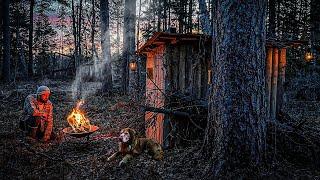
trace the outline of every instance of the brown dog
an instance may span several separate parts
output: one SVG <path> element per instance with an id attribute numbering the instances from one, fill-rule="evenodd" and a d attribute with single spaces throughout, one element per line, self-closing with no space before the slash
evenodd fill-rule
<path id="1" fill-rule="evenodd" d="M 107 161 L 111 161 L 115 159 L 117 156 L 122 155 L 123 159 L 120 161 L 119 166 L 125 164 L 135 156 L 140 154 L 145 150 L 147 150 L 150 155 L 152 155 L 153 159 L 158 160 L 162 160 L 163 158 L 163 151 L 160 145 L 151 139 L 145 138 L 138 138 L 135 130 L 130 128 L 126 128 L 121 130 L 119 138 L 119 150 L 112 155 L 107 159 Z"/>

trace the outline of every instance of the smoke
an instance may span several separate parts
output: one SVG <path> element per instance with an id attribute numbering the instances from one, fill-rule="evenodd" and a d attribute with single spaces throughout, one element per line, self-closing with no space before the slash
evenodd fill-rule
<path id="1" fill-rule="evenodd" d="M 95 94 L 99 89 L 100 91 L 102 87 L 102 83 L 104 79 L 103 72 L 107 71 L 106 70 L 106 65 L 107 61 L 103 60 L 103 61 L 99 60 L 99 59 L 96 52 L 94 52 L 93 61 L 92 63 L 83 64 L 78 67 L 76 73 L 76 75 L 71 87 L 72 91 L 72 96 L 74 101 L 81 100 L 86 100 L 87 96 Z"/>

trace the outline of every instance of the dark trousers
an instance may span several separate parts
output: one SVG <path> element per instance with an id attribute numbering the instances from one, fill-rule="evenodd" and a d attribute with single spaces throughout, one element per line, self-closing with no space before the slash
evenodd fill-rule
<path id="1" fill-rule="evenodd" d="M 40 126 L 44 126 L 43 121 L 42 123 L 41 119 L 31 116 L 26 119 L 27 120 L 21 121 L 20 122 L 20 128 L 25 131 L 27 131 L 28 134 L 30 134 L 33 132 L 31 131 L 36 131 L 36 136 L 39 140 L 40 139 L 44 136 L 44 128 Z"/>

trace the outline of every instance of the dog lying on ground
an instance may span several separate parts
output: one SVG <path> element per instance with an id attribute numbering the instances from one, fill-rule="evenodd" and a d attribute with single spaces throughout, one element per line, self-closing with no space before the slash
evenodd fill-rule
<path id="1" fill-rule="evenodd" d="M 152 155 L 153 159 L 158 160 L 162 160 L 163 158 L 163 151 L 161 146 L 157 143 L 151 139 L 145 138 L 138 138 L 135 130 L 130 128 L 126 128 L 121 130 L 119 138 L 119 150 L 112 155 L 107 159 L 107 161 L 111 161 L 115 159 L 117 156 L 122 155 L 123 159 L 120 161 L 119 166 L 123 165 L 127 163 L 135 156 L 140 154 L 144 151 L 147 150 L 150 155 Z"/>

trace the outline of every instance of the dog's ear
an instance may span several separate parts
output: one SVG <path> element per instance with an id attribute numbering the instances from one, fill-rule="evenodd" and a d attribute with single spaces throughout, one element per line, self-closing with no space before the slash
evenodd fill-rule
<path id="1" fill-rule="evenodd" d="M 134 129 L 130 128 L 129 127 L 129 132 L 132 137 L 136 137 L 137 135 L 137 133 Z"/>

